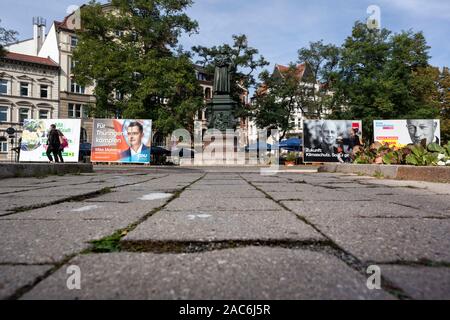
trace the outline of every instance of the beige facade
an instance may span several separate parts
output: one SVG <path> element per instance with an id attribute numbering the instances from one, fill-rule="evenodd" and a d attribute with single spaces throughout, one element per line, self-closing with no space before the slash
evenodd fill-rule
<path id="1" fill-rule="evenodd" d="M 12 53 L 8 53 L 6 57 L 0 59 L 0 161 L 15 161 L 16 157 L 16 152 L 12 150 L 17 146 L 18 139 L 22 130 L 22 124 L 25 119 L 33 119 L 58 118 L 59 114 L 59 66 L 50 59 L 41 58 L 25 55 Z M 12 127 L 19 133 L 13 141 L 7 136 L 6 129 Z"/>
<path id="2" fill-rule="evenodd" d="M 73 19 L 73 14 L 68 16 L 61 22 L 55 22 L 59 55 L 59 60 L 61 69 L 60 82 L 60 118 L 81 118 L 81 142 L 91 142 L 92 136 L 92 119 L 89 118 L 88 113 L 89 106 L 95 104 L 94 86 L 82 87 L 72 80 L 73 76 L 72 69 L 76 62 L 73 59 L 73 51 L 77 44 L 78 40 L 75 33 L 74 26 L 67 22 Z"/>

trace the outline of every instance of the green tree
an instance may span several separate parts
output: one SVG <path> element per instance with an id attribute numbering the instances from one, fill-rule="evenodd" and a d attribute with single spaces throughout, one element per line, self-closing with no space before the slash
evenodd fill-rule
<path id="1" fill-rule="evenodd" d="M 202 46 L 196 46 L 191 49 L 197 56 L 199 60 L 196 62 L 207 69 L 212 75 L 214 72 L 214 61 L 217 56 L 224 56 L 229 58 L 232 63 L 230 75 L 231 75 L 231 91 L 232 97 L 238 104 L 236 112 L 236 117 L 247 116 L 248 112 L 244 103 L 241 99 L 242 95 L 246 94 L 250 89 L 256 85 L 255 72 L 259 69 L 269 64 L 264 57 L 260 55 L 258 49 L 248 46 L 248 40 L 246 35 L 233 35 L 233 45 L 225 44 L 218 46 L 214 46 L 210 48 Z"/>
<path id="2" fill-rule="evenodd" d="M 6 50 L 4 47 L 4 45 L 10 43 L 14 41 L 16 41 L 16 37 L 18 33 L 16 31 L 5 29 L 4 27 L 0 27 L 0 57 L 2 57 L 6 54 Z M 1 24 L 1 19 L 0 22 Z"/>
<path id="3" fill-rule="evenodd" d="M 410 31 L 393 34 L 385 29 L 380 30 L 370 29 L 363 23 L 357 22 L 354 27 L 351 36 L 347 38 L 342 48 L 342 56 L 338 71 L 335 75 L 336 81 L 333 85 L 335 104 L 334 102 L 332 117 L 340 119 L 362 119 L 364 124 L 364 135 L 367 140 L 371 140 L 373 135 L 372 127 L 374 119 L 436 118 L 440 110 L 435 100 L 437 89 L 435 82 L 435 73 L 428 63 L 429 56 L 428 52 L 429 48 L 422 33 L 414 33 Z"/>
<path id="4" fill-rule="evenodd" d="M 203 105 L 201 89 L 195 77 L 195 72 L 188 53 L 177 47 L 179 37 L 183 32 L 190 33 L 196 32 L 198 25 L 183 12 L 192 4 L 192 0 L 133 0 L 113 0 L 106 7 L 94 1 L 83 7 L 81 13 L 82 29 L 77 31 L 79 42 L 73 56 L 76 65 L 73 71 L 76 81 L 82 85 L 95 85 L 96 104 L 92 109 L 92 115 L 107 117 L 145 118 L 152 119 L 158 132 L 165 135 L 180 127 L 189 129 L 193 128 L 194 115 Z"/>
<path id="5" fill-rule="evenodd" d="M 294 64 L 290 64 L 289 69 L 279 73 L 270 74 L 267 70 L 263 71 L 260 75 L 260 79 L 262 84 L 256 94 L 256 107 L 253 114 L 256 123 L 259 128 L 265 128 L 269 131 L 272 129 L 279 129 L 281 134 L 280 139 L 284 139 L 287 132 L 293 129 L 292 119 L 297 107 L 297 97 L 299 90 L 299 70 Z"/>
<path id="6" fill-rule="evenodd" d="M 281 138 L 285 137 L 287 132 L 293 129 L 293 117 L 296 111 L 300 111 L 306 118 L 320 118 L 325 110 L 328 110 L 333 102 L 333 97 L 328 89 L 329 85 L 333 81 L 333 77 L 339 62 L 339 49 L 335 46 L 330 44 L 324 45 L 323 41 L 311 42 L 309 46 L 299 50 L 299 67 L 292 63 L 287 70 L 275 69 L 274 74 L 269 74 L 268 70 L 260 74 L 261 83 L 260 88 L 264 90 L 257 91 L 256 98 L 256 107 L 254 112 L 254 116 L 259 127 L 271 129 L 278 128 L 281 132 Z"/>
<path id="7" fill-rule="evenodd" d="M 317 42 L 311 42 L 308 47 L 298 50 L 298 62 L 305 64 L 306 68 L 302 78 L 298 83 L 298 88 L 295 96 L 298 106 L 304 115 L 309 118 L 320 118 L 326 110 L 331 109 L 332 105 L 335 101 L 330 93 L 330 89 L 335 81 L 334 79 L 340 60 L 340 50 L 337 46 L 330 44 L 324 44 L 322 40 Z"/>
<path id="8" fill-rule="evenodd" d="M 439 79 L 438 83 L 439 93 L 440 110 L 441 120 L 441 139 L 443 143 L 450 141 L 450 71 L 448 67 L 444 67 L 442 71 L 439 75 Z"/>

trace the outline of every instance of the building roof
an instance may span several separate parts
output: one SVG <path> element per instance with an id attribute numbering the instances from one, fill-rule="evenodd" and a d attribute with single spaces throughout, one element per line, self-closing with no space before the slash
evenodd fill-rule
<path id="1" fill-rule="evenodd" d="M 284 75 L 291 69 L 289 68 L 291 67 L 282 65 L 276 64 L 274 70 L 272 74 L 272 76 L 277 76 L 284 77 Z M 307 64 L 303 63 L 296 66 L 295 76 L 297 77 L 300 82 L 304 76 L 306 71 L 307 71 L 306 65 Z M 267 92 L 269 88 L 268 88 L 267 84 L 263 83 L 258 87 L 256 91 L 256 95 L 265 95 Z"/>
<path id="2" fill-rule="evenodd" d="M 40 57 L 21 54 L 11 52 L 7 52 L 5 56 L 3 59 L 13 60 L 23 62 L 37 64 L 44 65 L 52 67 L 59 67 L 59 65 L 51 59 L 49 58 L 44 58 Z"/>
<path id="3" fill-rule="evenodd" d="M 306 65 L 307 64 L 303 63 L 296 66 L 296 75 L 299 79 L 300 80 L 302 79 L 306 69 Z M 290 67 L 277 64 L 275 66 L 275 70 L 276 70 L 280 73 L 281 77 L 282 75 L 289 71 Z"/>

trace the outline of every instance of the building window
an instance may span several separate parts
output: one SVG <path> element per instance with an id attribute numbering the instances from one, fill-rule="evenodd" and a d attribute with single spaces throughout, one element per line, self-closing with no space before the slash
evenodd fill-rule
<path id="1" fill-rule="evenodd" d="M 8 94 L 8 81 L 6 80 L 0 79 L 0 94 L 4 94 L 4 95 Z"/>
<path id="2" fill-rule="evenodd" d="M 85 94 L 85 87 L 81 86 L 74 82 L 71 82 L 71 92 L 74 93 Z"/>
<path id="3" fill-rule="evenodd" d="M 27 108 L 20 108 L 19 111 L 19 123 L 22 124 L 23 124 L 26 119 L 29 119 L 29 109 Z"/>
<path id="4" fill-rule="evenodd" d="M 27 83 L 21 82 L 20 85 L 20 95 L 23 96 L 29 96 L 29 84 Z"/>
<path id="5" fill-rule="evenodd" d="M 71 56 L 70 63 L 70 68 L 69 73 L 73 73 L 73 69 L 74 69 L 77 63 Z"/>
<path id="6" fill-rule="evenodd" d="M 68 117 L 71 118 L 87 118 L 88 116 L 87 111 L 87 107 L 84 105 L 78 104 L 74 104 L 70 103 L 68 106 Z"/>
<path id="7" fill-rule="evenodd" d="M 8 151 L 8 146 L 7 142 L 2 141 L 1 143 L 0 141 L 0 153 L 7 153 Z"/>
<path id="8" fill-rule="evenodd" d="M 49 89 L 48 85 L 41 85 L 40 88 L 40 94 L 41 98 L 49 98 L 49 92 L 48 88 Z"/>
<path id="9" fill-rule="evenodd" d="M 78 44 L 78 38 L 75 36 L 71 36 L 71 47 L 76 47 Z"/>
<path id="10" fill-rule="evenodd" d="M 204 73 L 198 72 L 197 77 L 198 80 L 203 81 L 207 81 L 207 77 Z"/>
<path id="11" fill-rule="evenodd" d="M 211 90 L 210 88 L 206 88 L 205 93 L 205 97 L 206 99 L 210 99 L 211 97 Z"/>
<path id="12" fill-rule="evenodd" d="M 39 119 L 49 119 L 49 111 L 47 110 L 39 110 Z"/>
<path id="13" fill-rule="evenodd" d="M 292 119 L 291 117 L 290 121 L 290 125 L 293 129 L 294 128 L 296 127 L 296 119 Z"/>
<path id="14" fill-rule="evenodd" d="M 4 122 L 8 121 L 8 112 L 9 108 L 7 107 L 2 107 L 4 106 L 0 107 L 0 122 L 4 121 Z"/>

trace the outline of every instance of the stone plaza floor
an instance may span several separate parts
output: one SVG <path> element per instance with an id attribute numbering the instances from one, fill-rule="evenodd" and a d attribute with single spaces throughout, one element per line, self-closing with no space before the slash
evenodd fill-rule
<path id="1" fill-rule="evenodd" d="M 0 299 L 318 299 L 450 299 L 450 184 L 386 180 L 354 175 L 305 172 L 281 172 L 271 175 L 262 175 L 257 168 L 208 168 L 106 167 L 97 166 L 94 173 L 36 178 L 2 179 L 0 186 Z M 381 273 L 381 289 L 369 290 L 367 267 L 377 265 Z M 69 266 L 79 266 L 81 289 L 74 289 L 67 285 L 71 274 Z"/>

